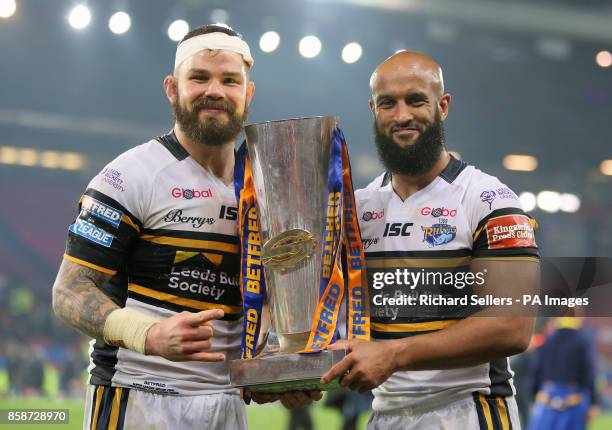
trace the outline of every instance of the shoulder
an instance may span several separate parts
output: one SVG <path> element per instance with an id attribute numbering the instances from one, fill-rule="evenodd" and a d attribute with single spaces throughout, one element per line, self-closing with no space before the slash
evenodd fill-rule
<path id="1" fill-rule="evenodd" d="M 499 209 L 510 208 L 522 209 L 520 201 L 516 193 L 496 177 L 471 166 L 471 169 L 466 169 L 464 182 L 465 192 L 465 204 L 471 207 L 477 213 L 484 214 L 492 212 Z"/>
<path id="2" fill-rule="evenodd" d="M 368 200 L 378 191 L 386 184 L 387 177 L 387 173 L 385 171 L 372 180 L 366 187 L 359 189 L 355 190 L 355 198 L 358 205 Z"/>

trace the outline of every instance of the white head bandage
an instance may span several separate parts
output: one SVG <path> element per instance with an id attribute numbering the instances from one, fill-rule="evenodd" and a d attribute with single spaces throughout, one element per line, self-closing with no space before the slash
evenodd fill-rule
<path id="1" fill-rule="evenodd" d="M 195 54 L 203 50 L 226 50 L 235 52 L 241 55 L 246 63 L 252 66 L 253 62 L 248 44 L 238 37 L 229 35 L 221 32 L 215 32 L 196 36 L 186 40 L 178 45 L 176 53 L 174 69 L 175 71 L 181 63 Z"/>

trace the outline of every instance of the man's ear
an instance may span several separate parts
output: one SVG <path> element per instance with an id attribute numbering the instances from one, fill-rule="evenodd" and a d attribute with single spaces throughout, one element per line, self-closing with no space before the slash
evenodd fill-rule
<path id="1" fill-rule="evenodd" d="M 440 117 L 443 121 L 447 118 L 449 111 L 449 110 L 451 103 L 451 96 L 448 92 L 441 97 L 441 98 L 439 102 L 439 107 Z"/>
<path id="2" fill-rule="evenodd" d="M 247 89 L 246 98 L 247 106 L 250 106 L 251 102 L 255 92 L 256 86 L 255 88 L 255 84 L 253 81 L 249 81 L 247 85 Z"/>
<path id="3" fill-rule="evenodd" d="M 168 99 L 169 100 L 172 105 L 176 99 L 177 91 L 176 79 L 173 75 L 169 75 L 164 78 L 163 82 L 164 90 Z"/>

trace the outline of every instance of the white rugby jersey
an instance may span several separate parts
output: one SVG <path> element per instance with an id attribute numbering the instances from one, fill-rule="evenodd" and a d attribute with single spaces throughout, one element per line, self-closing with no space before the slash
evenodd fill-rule
<path id="1" fill-rule="evenodd" d="M 422 285 L 411 291 L 409 278 L 392 276 L 398 272 L 444 273 L 468 271 L 471 258 L 493 257 L 538 259 L 538 252 L 534 235 L 535 221 L 523 212 L 516 195 L 496 178 L 451 157 L 449 164 L 429 185 L 402 201 L 393 190 L 389 174 L 381 174 L 365 188 L 356 191 L 356 203 L 364 246 L 369 288 L 372 336 L 374 340 L 403 338 L 443 329 L 468 315 L 467 309 L 460 306 L 419 307 L 381 305 L 380 294 L 396 298 L 399 294 L 414 295 Z M 507 358 L 486 364 L 465 368 L 429 371 L 402 371 L 394 373 L 389 379 L 374 391 L 373 410 L 378 411 L 402 408 L 440 405 L 466 394 L 476 392 L 498 396 L 513 395 L 512 373 Z M 465 295 L 467 290 L 439 284 L 426 287 L 447 296 Z"/>
<path id="2" fill-rule="evenodd" d="M 180 144 L 173 132 L 127 151 L 111 162 L 91 181 L 81 199 L 78 218 L 69 228 L 65 258 L 114 276 L 102 289 L 116 303 L 162 319 L 184 310 L 194 312 L 221 307 L 225 312 L 223 320 L 213 321 L 214 331 L 210 352 L 226 353 L 226 362 L 173 362 L 157 356 L 148 356 L 93 340 L 91 344 L 90 383 L 133 388 L 167 394 L 187 395 L 236 390 L 229 385 L 228 360 L 239 356 L 242 314 L 242 303 L 239 285 L 239 250 L 237 234 L 237 208 L 233 185 L 227 185 L 196 162 Z"/>

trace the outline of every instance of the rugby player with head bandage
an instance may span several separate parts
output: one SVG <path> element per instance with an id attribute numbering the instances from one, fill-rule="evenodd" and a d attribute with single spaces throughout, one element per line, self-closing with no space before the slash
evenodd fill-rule
<path id="1" fill-rule="evenodd" d="M 239 251 L 236 220 L 237 208 L 233 182 L 235 141 L 243 127 L 255 89 L 249 74 L 253 61 L 248 45 L 237 32 L 223 25 L 207 25 L 190 31 L 177 46 L 173 72 L 163 80 L 164 90 L 173 110 L 175 122 L 172 131 L 126 151 L 109 163 L 91 181 L 80 199 L 78 217 L 69 227 L 66 251 L 53 288 L 53 309 L 57 316 L 92 339 L 84 428 L 99 429 L 177 428 L 206 429 L 247 429 L 246 415 L 239 390 L 229 385 L 228 360 L 238 357 L 242 324 L 242 301 L 239 286 Z M 285 398 L 290 406 L 312 401 L 309 395 L 301 394 Z"/>

